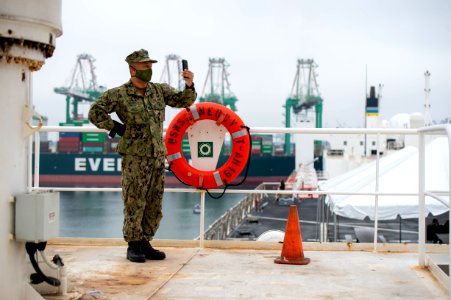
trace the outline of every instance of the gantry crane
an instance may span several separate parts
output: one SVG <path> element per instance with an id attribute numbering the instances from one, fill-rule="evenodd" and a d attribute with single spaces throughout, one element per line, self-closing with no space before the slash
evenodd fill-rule
<path id="1" fill-rule="evenodd" d="M 299 115 L 302 119 L 302 114 L 306 114 L 306 112 L 313 109 L 315 112 L 315 124 L 316 128 L 322 128 L 322 106 L 323 100 L 320 95 L 317 80 L 317 75 L 315 70 L 318 66 L 313 59 L 298 59 L 297 64 L 297 68 L 290 95 L 287 99 L 284 106 L 285 108 L 285 126 L 290 129 L 291 125 L 291 119 L 292 109 L 294 114 Z M 285 140 L 284 151 L 288 156 L 291 152 L 291 137 L 289 133 L 285 133 Z"/>
<path id="2" fill-rule="evenodd" d="M 178 55 L 174 54 L 170 54 L 166 56 L 163 70 L 161 74 L 160 81 L 161 83 L 165 83 L 178 90 L 178 91 L 182 91 L 185 87 L 185 83 L 182 77 L 182 61 L 181 63 L 182 58 Z M 172 120 L 180 110 L 179 108 L 174 108 L 166 105 L 165 112 L 165 118 L 167 123 Z"/>
<path id="3" fill-rule="evenodd" d="M 99 96 L 107 89 L 103 86 L 99 86 L 97 83 L 94 64 L 95 59 L 89 54 L 79 54 L 75 66 L 75 67 L 72 73 L 69 85 L 64 87 L 58 87 L 54 89 L 55 93 L 66 95 L 66 123 L 76 125 L 87 124 L 89 122 L 86 117 L 79 113 L 79 105 L 96 101 Z"/>
<path id="4" fill-rule="evenodd" d="M 166 56 L 164 68 L 160 78 L 160 82 L 166 83 L 172 87 L 176 88 L 178 90 L 183 90 L 185 84 L 183 80 L 181 75 L 182 69 L 181 57 L 174 54 L 170 54 Z"/>
<path id="5" fill-rule="evenodd" d="M 227 68 L 230 66 L 224 58 L 209 58 L 209 68 L 202 92 L 202 96 L 199 98 L 200 102 L 213 102 L 221 104 L 225 106 L 229 106 L 232 111 L 237 111 L 236 104 L 237 99 L 231 91 L 229 82 L 228 77 Z"/>

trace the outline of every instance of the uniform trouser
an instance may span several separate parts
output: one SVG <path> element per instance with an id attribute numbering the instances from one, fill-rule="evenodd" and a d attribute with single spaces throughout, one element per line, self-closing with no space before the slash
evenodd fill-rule
<path id="1" fill-rule="evenodd" d="M 158 157 L 146 157 L 140 156 L 124 155 L 122 158 L 122 196 L 124 203 L 124 214 L 123 233 L 125 241 L 130 242 L 130 241 L 151 240 L 155 234 L 162 218 L 162 206 L 164 186 L 164 156 Z"/>

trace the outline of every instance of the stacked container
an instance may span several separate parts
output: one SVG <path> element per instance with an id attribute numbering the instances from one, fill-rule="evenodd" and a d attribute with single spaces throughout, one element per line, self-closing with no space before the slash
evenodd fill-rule
<path id="1" fill-rule="evenodd" d="M 269 135 L 261 135 L 262 139 L 262 154 L 272 156 L 273 154 L 273 135 L 271 134 L 267 134 Z"/>
<path id="2" fill-rule="evenodd" d="M 252 135 L 252 154 L 257 155 L 273 155 L 273 137 L 272 133 L 267 135 Z"/>
<path id="3" fill-rule="evenodd" d="M 106 134 L 104 133 L 92 132 L 83 132 L 81 138 L 82 136 L 81 145 L 83 154 L 84 153 L 103 153 L 106 148 L 105 145 L 106 138 Z"/>
<path id="4" fill-rule="evenodd" d="M 226 140 L 223 145 L 222 148 L 221 152 L 223 156 L 224 155 L 229 156 L 231 153 L 231 147 L 230 142 Z"/>
<path id="5" fill-rule="evenodd" d="M 191 152 L 190 153 L 190 148 L 188 136 L 188 133 L 185 132 L 185 133 L 182 140 L 182 153 L 186 154 L 190 154 Z"/>
<path id="6" fill-rule="evenodd" d="M 82 135 L 78 132 L 60 132 L 59 137 L 58 148 L 58 152 L 63 153 L 76 153 L 80 152 L 80 135 Z"/>
<path id="7" fill-rule="evenodd" d="M 50 147 L 48 139 L 47 141 L 41 141 L 40 144 L 40 153 L 46 153 L 50 152 Z"/>
<path id="8" fill-rule="evenodd" d="M 252 135 L 251 154 L 254 155 L 261 155 L 262 151 L 262 137 L 258 135 Z"/>

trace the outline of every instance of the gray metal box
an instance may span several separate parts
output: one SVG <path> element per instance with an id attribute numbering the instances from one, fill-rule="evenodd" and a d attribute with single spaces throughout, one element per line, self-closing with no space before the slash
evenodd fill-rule
<path id="1" fill-rule="evenodd" d="M 60 212 L 59 207 L 59 192 L 34 192 L 16 196 L 15 225 L 15 236 L 16 240 L 25 241 L 32 241 L 37 242 L 46 241 L 51 238 L 57 237 L 59 233 L 59 216 Z"/>

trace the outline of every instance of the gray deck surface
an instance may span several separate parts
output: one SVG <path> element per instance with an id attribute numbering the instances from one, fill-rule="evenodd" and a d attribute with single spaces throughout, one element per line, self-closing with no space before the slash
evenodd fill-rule
<path id="1" fill-rule="evenodd" d="M 67 265 L 69 292 L 66 296 L 44 296 L 48 300 L 63 299 L 253 299 L 447 299 L 448 292 L 432 275 L 428 270 L 418 267 L 418 256 L 414 253 L 379 253 L 359 251 L 304 251 L 305 256 L 311 259 L 310 264 L 304 266 L 274 264 L 273 259 L 280 255 L 280 250 L 267 250 L 158 247 L 167 253 L 167 259 L 163 261 L 147 261 L 141 264 L 131 263 L 125 259 L 126 246 L 90 246 L 50 245 L 46 251 L 48 255 L 59 254 Z"/>

